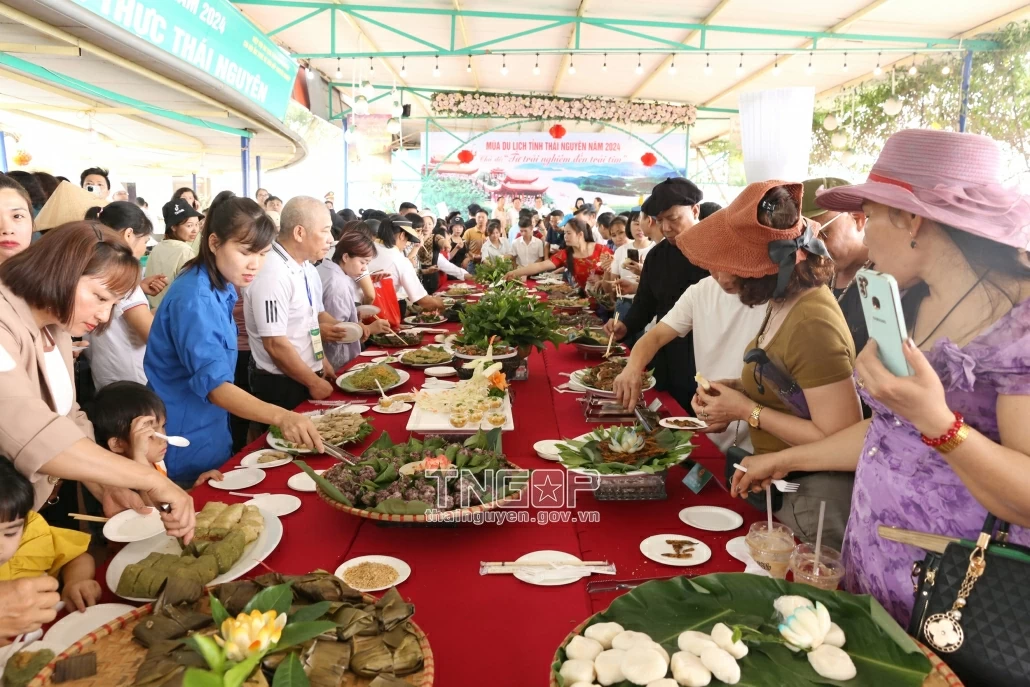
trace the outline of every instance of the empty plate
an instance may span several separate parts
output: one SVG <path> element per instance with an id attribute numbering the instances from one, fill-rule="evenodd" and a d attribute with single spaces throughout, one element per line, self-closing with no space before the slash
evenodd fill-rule
<path id="1" fill-rule="evenodd" d="M 246 468 L 252 468 L 265 469 L 277 467 L 292 462 L 293 456 L 280 451 L 269 449 L 262 449 L 249 454 L 241 460 L 241 465 Z M 276 457 L 284 454 L 285 457 Z M 269 458 L 277 458 L 274 460 L 269 460 Z M 266 460 L 262 461 L 263 457 Z"/>
<path id="2" fill-rule="evenodd" d="M 316 492 L 316 483 L 307 473 L 303 471 L 294 475 L 288 480 L 287 485 L 292 489 L 302 492 Z M 315 470 L 316 474 L 320 475 L 326 470 Z"/>
<path id="3" fill-rule="evenodd" d="M 424 369 L 425 374 L 431 377 L 446 377 L 456 375 L 458 370 L 451 366 L 437 366 Z"/>
<path id="4" fill-rule="evenodd" d="M 136 607 L 124 604 L 109 603 L 96 605 L 88 608 L 83 612 L 73 611 L 52 625 L 44 637 L 44 642 L 59 654 L 76 642 L 95 630 L 121 616 L 136 610 Z"/>
<path id="5" fill-rule="evenodd" d="M 676 534 L 659 534 L 646 538 L 640 545 L 640 551 L 650 560 L 666 565 L 683 567 L 699 565 L 709 560 L 712 554 L 711 550 L 706 544 L 692 537 Z M 675 549 L 669 541 L 685 541 L 693 544 L 693 550 L 688 558 L 674 558 L 668 556 L 675 553 Z"/>
<path id="6" fill-rule="evenodd" d="M 122 511 L 106 522 L 103 529 L 103 534 L 110 541 L 124 543 L 140 541 L 165 533 L 165 527 L 161 519 L 160 512 L 152 508 L 150 513 L 144 515 L 132 510 Z"/>
<path id="7" fill-rule="evenodd" d="M 378 413 L 385 414 L 398 414 L 410 411 L 413 407 L 411 403 L 403 403 L 395 402 L 386 408 L 379 405 L 373 406 L 373 410 Z"/>
<path id="8" fill-rule="evenodd" d="M 358 591 L 365 592 L 382 591 L 398 585 L 405 581 L 411 575 L 411 568 L 407 563 L 395 557 L 380 555 L 366 555 L 350 559 L 339 566 L 334 574 L 350 586 Z M 393 569 L 397 574 L 397 578 L 385 585 L 364 587 L 353 581 L 348 581 L 345 576 L 347 570 L 362 563 L 375 563 L 385 565 Z"/>
<path id="9" fill-rule="evenodd" d="M 564 442 L 558 440 L 544 440 L 534 443 L 533 448 L 539 457 L 546 460 L 555 461 L 559 461 L 560 457 L 557 445 Z"/>
<path id="10" fill-rule="evenodd" d="M 739 536 L 730 540 L 726 544 L 726 551 L 734 558 L 746 565 L 754 564 L 754 561 L 745 542 L 746 536 Z"/>
<path id="11" fill-rule="evenodd" d="M 230 470 L 223 473 L 223 478 L 221 481 L 209 480 L 207 484 L 217 489 L 232 491 L 248 488 L 259 483 L 264 479 L 266 474 L 264 470 L 248 467 L 234 470 Z"/>
<path id="12" fill-rule="evenodd" d="M 252 505 L 280 517 L 294 512 L 299 509 L 302 503 L 299 497 L 293 495 L 283 494 L 266 494 L 268 495 L 257 496 L 246 502 L 245 505 Z"/>
<path id="13" fill-rule="evenodd" d="M 695 528 L 710 531 L 729 531 L 740 527 L 744 521 L 741 515 L 729 509 L 713 506 L 695 506 L 682 509 L 679 513 L 679 517 L 682 522 Z"/>
<path id="14" fill-rule="evenodd" d="M 590 575 L 590 571 L 581 572 L 573 569 L 557 570 L 544 568 L 538 570 L 521 570 L 512 574 L 515 578 L 527 583 L 540 586 L 558 586 L 575 582 Z M 533 562 L 550 562 L 558 564 L 572 562 L 581 562 L 580 558 L 565 552 L 550 550 L 542 550 L 526 554 L 515 560 L 516 563 Z"/>
<path id="15" fill-rule="evenodd" d="M 378 357 L 387 355 L 387 351 L 377 350 L 365 350 L 358 355 L 365 357 Z"/>

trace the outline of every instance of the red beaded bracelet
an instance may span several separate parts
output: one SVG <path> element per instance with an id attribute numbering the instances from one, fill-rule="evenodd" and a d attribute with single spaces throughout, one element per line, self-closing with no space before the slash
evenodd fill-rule
<path id="1" fill-rule="evenodd" d="M 947 432 L 941 436 L 936 438 L 930 438 L 921 434 L 921 439 L 924 444 L 931 447 L 936 448 L 954 439 L 956 435 L 964 424 L 964 418 L 960 412 L 956 411 L 954 413 L 955 420 Z"/>

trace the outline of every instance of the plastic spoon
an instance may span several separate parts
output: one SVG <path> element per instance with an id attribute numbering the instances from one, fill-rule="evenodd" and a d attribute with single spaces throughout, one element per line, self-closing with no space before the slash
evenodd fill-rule
<path id="1" fill-rule="evenodd" d="M 170 445 L 183 448 L 190 446 L 190 441 L 184 437 L 176 436 L 169 436 L 156 432 L 154 433 L 156 437 L 165 439 Z"/>

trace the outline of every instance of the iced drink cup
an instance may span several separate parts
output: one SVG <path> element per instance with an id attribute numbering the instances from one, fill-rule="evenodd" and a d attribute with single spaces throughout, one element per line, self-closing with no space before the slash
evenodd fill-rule
<path id="1" fill-rule="evenodd" d="M 790 567 L 795 582 L 805 583 L 826 590 L 836 590 L 845 571 L 840 552 L 825 546 L 820 547 L 820 556 L 818 574 L 815 568 L 815 546 L 810 544 L 799 544 L 795 549 L 790 560 Z"/>
<path id="2" fill-rule="evenodd" d="M 785 579 L 794 546 L 793 531 L 788 527 L 780 523 L 774 523 L 771 532 L 768 528 L 767 521 L 752 523 L 745 540 L 751 556 L 760 567 L 769 572 L 772 577 L 778 579 Z"/>

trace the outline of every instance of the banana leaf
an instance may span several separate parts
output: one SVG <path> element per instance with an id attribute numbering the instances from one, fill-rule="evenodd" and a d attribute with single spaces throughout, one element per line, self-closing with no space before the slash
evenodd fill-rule
<path id="1" fill-rule="evenodd" d="M 412 616 L 415 611 L 414 605 L 405 602 L 395 587 L 391 587 L 377 602 L 375 606 L 380 624 L 385 631 L 389 632 Z"/>
<path id="2" fill-rule="evenodd" d="M 379 502 L 372 510 L 376 512 L 388 514 L 398 514 L 421 515 L 427 511 L 433 509 L 433 505 L 420 501 L 408 501 L 398 498 L 390 498 Z"/>
<path id="3" fill-rule="evenodd" d="M 372 681 L 369 685 L 369 687 L 413 687 L 411 683 L 407 681 L 389 674 L 381 674 Z"/>
<path id="4" fill-rule="evenodd" d="M 686 630 L 709 632 L 718 621 L 730 626 L 744 625 L 772 636 L 778 636 L 773 600 L 782 595 L 799 595 L 825 605 L 832 619 L 844 630 L 847 640 L 843 648 L 851 657 L 857 669 L 857 677 L 845 682 L 824 679 L 812 669 L 803 652 L 794 655 L 783 644 L 768 642 L 749 642 L 747 631 L 743 636 L 751 651 L 740 661 L 741 687 L 813 687 L 819 685 L 847 687 L 921 687 L 932 666 L 915 643 L 872 597 L 820 590 L 811 586 L 740 573 L 647 582 L 615 600 L 608 609 L 593 617 L 589 622 L 618 622 L 627 630 L 645 632 L 671 653 L 677 651 L 677 635 Z M 566 657 L 563 646 L 551 668 L 560 686 L 567 687 L 557 671 Z M 615 687 L 631 687 L 630 682 L 621 682 Z M 725 684 L 713 678 L 711 685 L 720 686 Z"/>
<path id="5" fill-rule="evenodd" d="M 348 506 L 354 507 L 349 499 L 341 493 L 337 487 L 318 474 L 303 461 L 295 459 L 294 464 L 301 468 L 310 477 L 333 499 Z"/>
<path id="6" fill-rule="evenodd" d="M 371 637 L 356 637 L 353 641 L 353 654 L 350 661 L 350 670 L 360 676 L 370 678 L 375 677 L 384 672 L 392 671 L 394 657 L 380 635 Z"/>
<path id="7" fill-rule="evenodd" d="M 244 608 L 257 593 L 261 591 L 262 587 L 257 581 L 249 580 L 238 580 L 219 585 L 215 590 L 215 595 L 222 604 L 229 615 L 234 617 L 242 612 Z"/>

